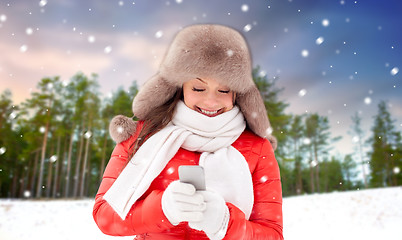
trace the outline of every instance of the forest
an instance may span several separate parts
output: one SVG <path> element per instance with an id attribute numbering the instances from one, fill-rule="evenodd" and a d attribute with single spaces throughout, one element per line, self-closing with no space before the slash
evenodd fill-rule
<path id="1" fill-rule="evenodd" d="M 103 172 L 115 145 L 109 135 L 108 128 L 109 123 L 114 116 L 119 114 L 135 118 L 131 110 L 132 101 L 139 89 L 135 80 L 128 89 L 120 88 L 108 96 L 102 97 L 99 90 L 98 76 L 94 74 L 88 76 L 78 71 L 68 82 L 61 81 L 59 77 L 45 77 L 38 82 L 36 91 L 32 92 L 30 98 L 17 105 L 13 104 L 12 93 L 7 89 L 0 94 L 0 198 L 93 198 L 99 186 Z M 275 153 L 281 172 L 283 195 L 287 196 L 316 193 L 396 186 L 402 185 L 402 136 L 395 126 L 385 100 L 380 102 L 369 133 L 362 131 L 361 119 L 358 113 L 351 117 L 353 124 L 352 129 L 356 151 L 353 155 L 331 156 L 330 152 L 333 143 L 339 140 L 342 136 L 332 136 L 328 117 L 313 113 L 300 115 L 284 114 L 288 104 L 278 98 L 283 89 L 276 88 L 275 81 L 262 74 L 257 66 L 253 72 L 253 77 L 263 97 L 273 129 L 273 134 L 278 140 L 278 148 Z M 359 171 L 363 177 L 356 177 Z"/>

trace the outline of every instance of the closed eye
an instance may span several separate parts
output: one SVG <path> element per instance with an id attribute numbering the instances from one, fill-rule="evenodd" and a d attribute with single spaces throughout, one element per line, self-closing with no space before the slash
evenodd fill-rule
<path id="1" fill-rule="evenodd" d="M 230 92 L 230 90 L 225 91 L 223 90 L 219 90 L 219 92 L 224 93 L 226 94 Z"/>
<path id="2" fill-rule="evenodd" d="M 196 92 L 201 92 L 205 90 L 203 89 L 194 88 L 193 86 L 192 90 Z"/>

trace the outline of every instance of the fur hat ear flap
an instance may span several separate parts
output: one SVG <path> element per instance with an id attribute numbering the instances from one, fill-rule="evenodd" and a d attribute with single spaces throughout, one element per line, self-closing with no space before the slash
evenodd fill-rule
<path id="1" fill-rule="evenodd" d="M 250 129 L 256 134 L 261 137 L 266 138 L 270 141 L 273 148 L 275 150 L 277 145 L 277 141 L 275 137 L 271 135 L 272 129 L 269 121 L 268 116 L 263 100 L 257 87 L 253 87 L 247 92 L 243 94 L 237 94 L 236 101 L 237 104 L 241 110 L 245 118 Z"/>
<path id="2" fill-rule="evenodd" d="M 122 115 L 116 115 L 112 120 L 109 125 L 109 132 L 112 139 L 117 143 L 123 142 L 124 141 L 128 139 L 131 135 L 135 133 L 137 125 L 137 122 L 130 118 Z"/>

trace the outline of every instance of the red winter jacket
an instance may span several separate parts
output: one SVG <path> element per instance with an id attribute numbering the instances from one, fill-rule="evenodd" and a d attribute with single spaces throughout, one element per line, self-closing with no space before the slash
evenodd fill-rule
<path id="1" fill-rule="evenodd" d="M 122 236 L 137 235 L 135 239 L 163 240 L 176 239 L 209 239 L 204 232 L 191 229 L 185 221 L 176 226 L 172 225 L 164 215 L 161 205 L 161 199 L 164 191 L 172 181 L 178 180 L 178 165 L 197 165 L 201 154 L 197 152 L 191 152 L 181 148 L 177 152 L 157 178 L 155 178 L 150 187 L 132 207 L 124 222 L 102 197 L 112 185 L 124 167 L 129 157 L 128 149 L 136 139 L 135 134 L 125 141 L 116 145 L 105 171 L 95 201 L 93 216 L 95 221 L 102 232 L 109 235 Z M 283 239 L 282 228 L 282 195 L 279 169 L 272 147 L 268 140 L 259 137 L 247 130 L 232 144 L 244 156 L 248 163 L 252 175 L 254 194 L 254 204 L 252 213 L 249 220 L 245 219 L 244 213 L 231 203 L 227 203 L 230 213 L 230 218 L 227 233 L 224 239 L 238 240 L 245 239 L 255 240 L 262 239 Z M 141 124 L 137 125 L 137 133 L 139 128 Z"/>

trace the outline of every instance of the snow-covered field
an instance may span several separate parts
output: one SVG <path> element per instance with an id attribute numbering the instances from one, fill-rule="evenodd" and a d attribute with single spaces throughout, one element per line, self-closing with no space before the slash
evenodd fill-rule
<path id="1" fill-rule="evenodd" d="M 349 192 L 342 192 L 326 194 L 318 194 L 285 198 L 283 203 L 284 225 L 284 234 L 285 240 L 321 240 L 340 239 L 344 240 L 353 239 L 375 240 L 379 239 L 396 240 L 402 240 L 402 187 L 365 190 Z M 75 200 L 35 201 L 13 200 L 0 200 L 0 240 L 48 240 L 52 239 L 63 240 L 92 240 L 133 239 L 133 237 L 112 237 L 103 235 L 98 229 L 92 218 L 93 200 Z"/>

